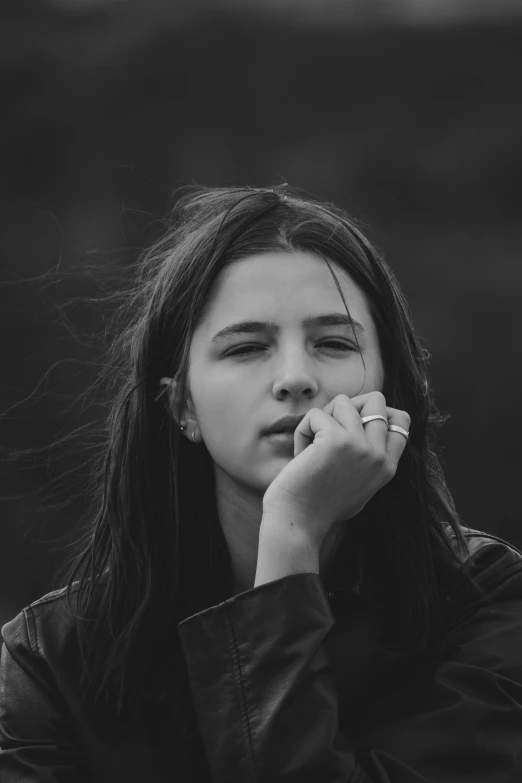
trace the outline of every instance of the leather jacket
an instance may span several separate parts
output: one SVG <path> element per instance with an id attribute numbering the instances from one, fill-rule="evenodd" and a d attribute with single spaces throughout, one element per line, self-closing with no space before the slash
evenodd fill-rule
<path id="1" fill-rule="evenodd" d="M 146 730 L 145 723 L 128 725 L 96 718 L 81 708 L 75 695 L 77 646 L 63 610 L 63 591 L 52 592 L 31 604 L 2 628 L 3 642 L 0 669 L 0 783 L 63 783 L 121 781 L 125 783 L 206 783 L 305 783 L 310 780 L 319 783 L 520 783 L 522 779 L 522 553 L 502 538 L 463 527 L 470 545 L 473 574 L 492 599 L 489 603 L 458 591 L 451 600 L 451 618 L 441 654 L 435 660 L 387 658 L 376 644 L 376 620 L 368 604 L 337 580 L 325 586 L 317 573 L 296 574 L 250 589 L 184 619 L 178 626 L 193 698 L 195 734 L 186 759 L 172 752 L 177 725 L 162 704 L 156 704 L 156 730 Z"/>

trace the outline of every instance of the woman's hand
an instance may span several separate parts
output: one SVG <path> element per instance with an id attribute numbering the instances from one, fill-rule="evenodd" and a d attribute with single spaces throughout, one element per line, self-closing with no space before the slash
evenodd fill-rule
<path id="1" fill-rule="evenodd" d="M 296 532 L 301 532 L 311 545 L 319 547 L 330 527 L 337 522 L 350 519 L 360 512 L 376 492 L 392 479 L 407 441 L 401 433 L 389 432 L 385 422 L 379 418 L 362 425 L 361 417 L 377 414 L 384 416 L 388 422 L 409 430 L 410 418 L 407 412 L 388 407 L 382 392 L 371 392 L 352 398 L 341 394 L 332 399 L 324 409 L 314 408 L 308 411 L 294 432 L 294 459 L 286 465 L 270 485 L 264 494 L 262 524 L 268 525 L 271 519 L 284 520 Z"/>

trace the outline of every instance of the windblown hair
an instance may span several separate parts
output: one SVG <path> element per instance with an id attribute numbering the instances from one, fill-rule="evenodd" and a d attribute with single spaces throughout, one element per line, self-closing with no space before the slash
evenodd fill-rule
<path id="1" fill-rule="evenodd" d="M 212 458 L 203 444 L 194 445 L 180 433 L 181 412 L 188 388 L 188 361 L 191 338 L 204 314 L 218 276 L 227 265 L 253 254 L 271 251 L 310 251 L 325 260 L 346 306 L 331 261 L 346 270 L 365 296 L 377 330 L 385 374 L 383 393 L 389 406 L 405 410 L 411 415 L 410 438 L 393 479 L 373 497 L 352 523 L 365 577 L 388 625 L 395 648 L 409 654 L 426 652 L 441 634 L 445 597 L 463 583 L 474 584 L 466 562 L 469 552 L 435 448 L 435 430 L 443 421 L 434 404 L 427 376 L 427 353 L 416 337 L 408 307 L 392 271 L 352 219 L 334 205 L 303 197 L 283 184 L 273 188 L 189 187 L 179 192 L 163 238 L 139 259 L 113 321 L 118 327 L 106 349 L 105 374 L 113 393 L 103 428 L 103 442 L 92 468 L 92 500 L 89 523 L 59 578 L 70 602 L 74 589 L 76 618 L 84 667 L 81 685 L 84 696 L 121 714 L 164 690 L 182 664 L 175 626 L 184 618 L 230 596 L 230 563 L 217 518 Z M 178 381 L 175 391 L 158 383 L 165 374 Z"/>

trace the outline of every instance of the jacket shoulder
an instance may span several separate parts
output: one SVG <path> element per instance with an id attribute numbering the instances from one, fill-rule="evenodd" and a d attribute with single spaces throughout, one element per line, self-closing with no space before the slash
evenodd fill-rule
<path id="1" fill-rule="evenodd" d="M 495 535 L 471 528 L 463 527 L 462 532 L 466 541 L 468 552 L 464 562 L 465 567 L 474 584 L 466 583 L 457 587 L 450 597 L 450 617 L 462 610 L 466 614 L 475 610 L 477 606 L 486 603 L 515 602 L 518 606 L 522 601 L 522 552 L 514 544 Z M 455 537 L 452 530 L 450 536 Z"/>
<path id="2" fill-rule="evenodd" d="M 495 588 L 507 578 L 522 569 L 522 552 L 512 543 L 505 540 L 498 536 L 471 528 L 464 528 L 463 533 L 469 548 L 469 557 L 467 562 L 474 576 L 484 587 Z"/>
<path id="3" fill-rule="evenodd" d="M 2 626 L 1 631 L 3 640 L 10 653 L 23 658 L 30 656 L 46 660 L 48 666 L 58 674 L 63 664 L 65 654 L 77 649 L 77 634 L 75 621 L 77 588 L 74 583 L 68 601 L 66 588 L 49 592 L 22 609 L 15 617 Z"/>

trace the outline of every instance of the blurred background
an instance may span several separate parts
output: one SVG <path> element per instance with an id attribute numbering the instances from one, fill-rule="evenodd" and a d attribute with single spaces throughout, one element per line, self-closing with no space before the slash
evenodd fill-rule
<path id="1" fill-rule="evenodd" d="M 192 0 L 13 0 L 2 3 L 0 14 L 1 166 L 0 188 L 1 448 L 39 446 L 81 424 L 83 413 L 68 402 L 92 381 L 92 350 L 76 338 L 70 326 L 88 333 L 103 321 L 95 306 L 81 303 L 67 313 L 70 323 L 56 316 L 62 301 L 97 292 L 84 266 L 93 255 L 132 260 L 160 233 L 158 218 L 168 211 L 172 189 L 187 182 L 263 186 L 283 181 L 339 204 L 363 221 L 368 235 L 384 253 L 409 298 L 418 334 L 431 354 L 431 372 L 439 408 L 451 416 L 440 433 L 446 474 L 465 524 L 506 538 L 522 549 L 520 488 L 522 423 L 521 405 L 522 173 L 522 3 L 489 0 L 266 0 L 200 2 Z M 56 539 L 66 535 L 73 539 L 83 502 L 80 497 L 67 509 L 41 507 L 30 491 L 44 485 L 60 467 L 43 468 L 28 461 L 3 472 L 0 505 L 0 625 L 47 590 L 64 554 Z M 76 276 L 44 292 L 33 278 L 58 265 Z"/>

